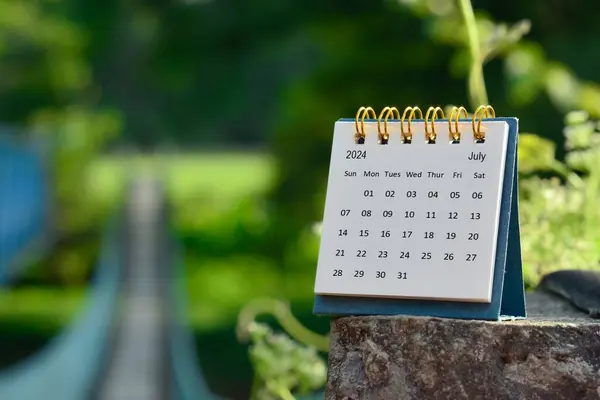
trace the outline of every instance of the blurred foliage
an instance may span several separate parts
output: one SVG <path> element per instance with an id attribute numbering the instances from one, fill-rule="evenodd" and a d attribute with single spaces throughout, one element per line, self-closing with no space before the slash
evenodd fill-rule
<path id="1" fill-rule="evenodd" d="M 86 187 L 87 167 L 92 159 L 102 150 L 106 143 L 110 139 L 118 132 L 120 121 L 118 115 L 108 112 L 98 113 L 81 106 L 71 106 L 61 109 L 45 109 L 35 112 L 29 120 L 32 131 L 49 136 L 52 144 L 52 167 L 54 175 L 54 194 L 60 206 L 57 217 L 61 222 L 59 228 L 66 234 L 82 231 L 89 228 L 90 216 L 98 210 L 93 198 Z M 99 221 L 94 219 L 94 224 Z"/>
<path id="2" fill-rule="evenodd" d="M 75 25 L 59 12 L 52 12 L 52 2 L 35 0 L 24 2 L 17 2 L 9 0 L 0 0 L 0 73 L 3 78 L 0 87 L 0 118 L 6 122 L 21 123 L 27 119 L 32 111 L 42 108 L 50 104 L 67 105 L 83 90 L 89 86 L 91 77 L 89 68 L 83 55 L 85 43 L 83 35 Z"/>
<path id="3" fill-rule="evenodd" d="M 326 363 L 319 357 L 317 350 L 328 351 L 329 345 L 328 338 L 309 331 L 296 320 L 285 303 L 271 299 L 262 299 L 248 303 L 240 313 L 237 329 L 239 339 L 244 341 L 251 340 L 250 358 L 255 371 L 254 382 L 251 394 L 251 400 L 294 399 L 293 393 L 301 395 L 309 394 L 324 385 L 326 378 Z M 268 325 L 256 321 L 257 315 L 266 313 L 274 315 L 287 333 L 293 336 L 293 340 L 285 334 L 279 333 L 274 333 Z"/>
<path id="4" fill-rule="evenodd" d="M 332 119 L 344 115 L 353 115 L 356 108 L 366 102 L 378 107 L 389 104 L 463 104 L 468 100 L 463 83 L 471 66 L 466 45 L 468 39 L 454 1 L 426 0 L 335 0 L 326 2 L 315 0 L 281 2 L 270 0 L 172 1 L 131 2 L 62 0 L 60 7 L 84 29 L 89 59 L 93 61 L 93 78 L 102 86 L 102 103 L 117 106 L 127 117 L 127 137 L 133 141 L 156 145 L 168 140 L 202 145 L 209 143 L 263 144 L 268 132 L 284 136 L 292 130 L 294 107 L 302 104 L 309 112 L 298 111 L 298 123 L 307 115 L 318 119 L 312 127 L 329 132 Z M 596 85 L 588 80 L 595 79 L 599 54 L 596 43 L 600 28 L 592 17 L 599 6 L 586 1 L 508 0 L 501 2 L 479 0 L 475 4 L 488 85 L 494 106 L 505 115 L 529 115 L 524 129 L 560 139 L 559 132 L 549 132 L 561 122 L 559 116 L 552 115 L 553 105 L 587 110 L 593 117 L 598 113 Z M 526 40 L 515 43 L 530 24 L 534 27 Z M 304 134 L 318 137 L 314 130 L 306 130 Z M 495 23 L 489 15 L 497 19 L 508 23 Z M 297 128 L 312 128 L 308 123 Z"/>
<path id="5" fill-rule="evenodd" d="M 93 82 L 92 68 L 86 52 L 86 35 L 57 2 L 38 0 L 23 2 L 0 0 L 0 74 L 3 78 L 0 84 L 0 120 L 18 126 L 25 126 L 45 144 L 50 156 L 50 175 L 54 184 L 53 215 L 56 228 L 57 249 L 50 258 L 50 268 L 43 269 L 42 274 L 49 281 L 78 284 L 86 281 L 95 252 L 93 233 L 99 230 L 99 223 L 104 215 L 86 189 L 86 177 L 88 162 L 120 131 L 120 117 L 113 111 L 99 110 L 96 106 L 98 99 L 98 91 Z"/>
<path id="6" fill-rule="evenodd" d="M 293 392 L 301 395 L 308 394 L 324 385 L 326 378 L 326 364 L 318 355 L 314 348 L 300 345 L 282 333 L 275 333 L 266 325 L 253 322 L 247 328 L 253 343 L 250 349 L 250 356 L 257 377 L 251 393 L 250 400 L 291 400 L 295 399 Z"/>
<path id="7" fill-rule="evenodd" d="M 58 330 L 68 324 L 84 307 L 87 291 L 81 288 L 50 288 L 29 287 L 16 291 L 5 288 L 0 291 L 0 320 L 4 321 L 20 319 L 24 321 L 28 320 L 43 324 Z"/>
<path id="8" fill-rule="evenodd" d="M 33 113 L 29 121 L 32 130 L 48 139 L 51 144 L 51 172 L 53 183 L 53 218 L 55 223 L 56 247 L 43 273 L 51 281 L 68 284 L 82 284 L 89 278 L 97 250 L 99 234 L 109 210 L 94 195 L 93 187 L 95 182 L 89 179 L 89 169 L 91 162 L 106 146 L 107 142 L 117 134 L 120 128 L 120 119 L 116 113 L 109 111 L 99 112 L 81 105 L 72 105 L 59 109 L 43 109 Z"/>
<path id="9" fill-rule="evenodd" d="M 554 154 L 554 144 L 547 140 L 534 135 L 521 134 L 519 161 L 521 175 L 533 172 L 551 172 L 553 177 L 522 176 L 520 182 L 520 209 L 524 271 L 526 284 L 531 287 L 535 287 L 543 275 L 556 269 L 583 269 L 598 268 L 600 259 L 600 211 L 597 206 L 600 202 L 600 124 L 590 120 L 586 112 L 574 112 L 567 114 L 564 131 L 567 153 L 564 162 L 556 160 Z"/>
<path id="10" fill-rule="evenodd" d="M 439 1 L 427 0 L 397 0 L 425 20 L 429 37 L 435 42 L 457 48 L 450 62 L 451 73 L 456 76 L 472 76 L 473 65 L 486 65 L 495 58 L 504 60 L 503 69 L 504 74 L 503 81 L 507 86 L 506 96 L 509 103 L 520 109 L 530 105 L 544 93 L 560 113 L 580 109 L 586 111 L 595 117 L 600 117 L 600 84 L 579 79 L 567 64 L 548 59 L 543 44 L 522 37 L 531 30 L 531 20 L 520 20 L 512 24 L 495 21 L 488 11 L 479 10 L 475 15 L 476 34 L 479 44 L 478 57 L 469 63 L 469 51 L 471 47 L 468 25 L 464 24 L 459 8 L 452 2 L 446 2 L 443 7 Z M 470 87 L 469 93 L 477 93 L 477 89 Z M 578 64 L 577 60 L 569 60 L 569 64 Z M 584 11 L 583 3 L 580 3 L 580 13 Z M 520 16 L 516 11 L 513 17 Z M 579 48 L 582 43 L 575 43 Z M 465 1 L 459 0 L 459 5 Z"/>

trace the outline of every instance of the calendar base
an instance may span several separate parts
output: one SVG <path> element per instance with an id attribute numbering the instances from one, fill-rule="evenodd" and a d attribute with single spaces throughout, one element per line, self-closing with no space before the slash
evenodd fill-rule
<path id="1" fill-rule="evenodd" d="M 498 313 L 498 308 L 488 303 L 477 303 L 419 300 L 373 298 L 338 296 L 324 296 L 318 295 L 315 297 L 314 310 L 315 314 L 335 316 L 359 315 L 366 316 L 370 315 L 393 316 L 414 316 L 448 318 L 483 320 L 495 321 L 503 320 L 525 319 L 525 314 L 513 315 L 503 315 Z"/>
<path id="2" fill-rule="evenodd" d="M 416 317 L 394 317 L 374 316 L 337 318 L 332 321 L 329 369 L 325 399 L 368 399 L 393 400 L 442 398 L 447 399 L 470 398 L 548 398 L 556 399 L 596 398 L 598 394 L 597 358 L 595 354 L 600 346 L 599 323 L 566 303 L 543 293 L 533 293 L 528 299 L 529 319 L 500 323 L 496 322 Z"/>

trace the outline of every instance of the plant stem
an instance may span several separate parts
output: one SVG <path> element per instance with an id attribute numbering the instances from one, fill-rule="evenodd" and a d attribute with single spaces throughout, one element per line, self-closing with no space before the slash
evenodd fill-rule
<path id="1" fill-rule="evenodd" d="M 564 164 L 557 160 L 553 160 L 555 161 L 550 165 L 551 170 L 563 177 L 572 186 L 576 189 L 580 189 L 584 187 L 585 183 L 577 174 L 570 171 Z"/>
<path id="2" fill-rule="evenodd" d="M 598 225 L 597 216 L 597 211 L 596 211 L 598 204 L 597 200 L 600 187 L 600 174 L 597 168 L 591 168 L 589 173 L 585 192 L 586 198 L 585 202 L 586 214 L 586 233 L 588 238 L 594 238 L 596 235 Z"/>
<path id="3" fill-rule="evenodd" d="M 458 0 L 458 4 L 467 30 L 468 42 L 471 58 L 471 64 L 468 81 L 468 86 L 469 100 L 473 109 L 480 105 L 488 104 L 488 100 L 483 71 L 483 62 L 476 21 L 473 10 L 472 5 L 470 0 Z"/>
<path id="4" fill-rule="evenodd" d="M 292 394 L 287 388 L 283 387 L 279 387 L 276 391 L 277 395 L 283 400 L 295 400 L 295 398 Z"/>
<path id="5" fill-rule="evenodd" d="M 239 315 L 238 322 L 238 332 L 243 335 L 247 328 L 248 324 L 254 321 L 259 314 L 269 314 L 275 317 L 285 331 L 294 339 L 306 345 L 314 346 L 320 351 L 327 352 L 329 349 L 329 338 L 311 331 L 305 327 L 294 317 L 289 308 L 284 302 L 274 299 L 257 299 L 246 305 Z"/>

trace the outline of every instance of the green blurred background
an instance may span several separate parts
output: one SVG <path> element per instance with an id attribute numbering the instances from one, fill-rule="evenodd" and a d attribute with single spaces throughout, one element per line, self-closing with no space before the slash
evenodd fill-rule
<path id="1" fill-rule="evenodd" d="M 250 300 L 261 297 L 285 298 L 300 321 L 317 332 L 327 333 L 329 320 L 312 316 L 312 290 L 319 238 L 314 227 L 321 220 L 333 124 L 340 117 L 353 117 L 358 106 L 464 105 L 472 112 L 467 81 L 470 64 L 466 27 L 455 2 L 442 0 L 335 0 L 331 1 L 225 0 L 121 1 L 113 0 L 0 0 L 0 122 L 23 127 L 58 144 L 50 163 L 55 189 L 56 246 L 13 286 L 0 292 L 0 366 L 8 366 L 36 351 L 74 317 L 86 298 L 105 218 L 122 202 L 123 186 L 133 171 L 150 170 L 163 175 L 173 207 L 174 226 L 184 245 L 191 321 L 198 346 L 198 361 L 214 391 L 244 399 L 253 378 L 246 346 L 237 342 L 235 328 L 238 311 Z M 488 56 L 484 69 L 488 96 L 498 115 L 519 117 L 521 132 L 527 133 L 522 150 L 522 222 L 526 285 L 534 288 L 541 274 L 559 268 L 596 268 L 600 245 L 600 213 L 594 207 L 600 197 L 597 127 L 593 121 L 600 116 L 600 25 L 596 23 L 600 3 L 579 0 L 473 1 L 482 48 Z"/>

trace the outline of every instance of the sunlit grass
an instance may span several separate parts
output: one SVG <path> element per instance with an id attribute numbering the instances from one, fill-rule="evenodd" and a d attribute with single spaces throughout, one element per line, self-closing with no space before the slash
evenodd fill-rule
<path id="1" fill-rule="evenodd" d="M 62 327 L 69 323 L 77 313 L 85 307 L 87 290 L 80 288 L 76 288 L 64 287 L 60 288 L 44 287 L 27 287 L 14 290 L 6 289 L 0 290 L 0 320 L 29 320 L 47 324 L 56 327 Z"/>
<path id="2" fill-rule="evenodd" d="M 169 194 L 174 201 L 186 199 L 199 194 L 222 198 L 226 200 L 232 200 L 242 196 L 251 195 L 261 192 L 270 184 L 273 174 L 272 161 L 267 155 L 260 153 L 202 153 L 194 155 L 182 155 L 162 157 L 159 160 L 160 171 L 165 178 L 165 183 Z"/>
<path id="3" fill-rule="evenodd" d="M 123 191 L 127 177 L 128 166 L 125 159 L 114 156 L 97 157 L 98 158 L 90 163 L 87 172 L 87 181 L 85 185 L 91 199 L 99 204 L 106 206 L 116 206 L 123 193 Z"/>
<path id="4" fill-rule="evenodd" d="M 147 156 L 137 155 L 107 155 L 99 157 L 90 164 L 88 175 L 88 184 L 90 195 L 104 203 L 112 203 L 118 200 L 127 181 L 136 174 L 148 174 L 161 177 L 171 200 L 177 205 L 198 197 L 218 198 L 225 202 L 233 201 L 242 196 L 263 192 L 271 182 L 273 174 L 272 160 L 267 154 L 252 152 L 207 152 L 205 153 L 194 153 Z"/>

